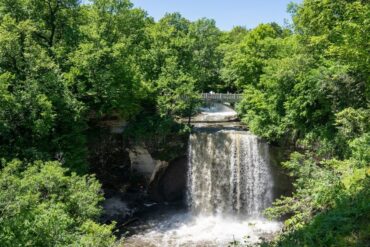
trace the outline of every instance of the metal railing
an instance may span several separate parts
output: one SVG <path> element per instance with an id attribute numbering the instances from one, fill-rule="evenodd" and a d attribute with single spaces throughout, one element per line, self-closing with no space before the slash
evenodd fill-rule
<path id="1" fill-rule="evenodd" d="M 202 93 L 198 99 L 202 100 L 206 102 L 211 102 L 230 103 L 234 103 L 238 102 L 242 100 L 242 94 L 236 94 L 212 93 Z M 179 97 L 183 100 L 188 100 L 192 97 L 186 96 L 188 95 L 184 95 Z"/>
<path id="2" fill-rule="evenodd" d="M 205 101 L 210 101 L 223 102 L 227 102 L 231 103 L 238 102 L 242 99 L 242 94 L 232 94 L 214 93 L 202 93 L 202 99 Z"/>

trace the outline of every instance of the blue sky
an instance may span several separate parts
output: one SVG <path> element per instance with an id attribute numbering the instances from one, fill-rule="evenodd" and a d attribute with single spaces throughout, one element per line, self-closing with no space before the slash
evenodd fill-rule
<path id="1" fill-rule="evenodd" d="M 137 6 L 147 11 L 149 15 L 153 17 L 157 20 L 164 16 L 165 13 L 170 12 L 180 12 L 186 19 L 195 20 L 204 17 L 215 19 L 219 28 L 223 30 L 229 30 L 234 26 L 245 26 L 248 28 L 252 28 L 261 23 L 272 22 L 276 22 L 283 25 L 285 19 L 290 19 L 290 15 L 285 11 L 289 2 L 294 2 L 299 3 L 303 0 L 132 0 L 136 8 Z"/>

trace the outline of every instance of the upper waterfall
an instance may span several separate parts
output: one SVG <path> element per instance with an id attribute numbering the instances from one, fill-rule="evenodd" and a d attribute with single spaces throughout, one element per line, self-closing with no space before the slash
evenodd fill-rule
<path id="1" fill-rule="evenodd" d="M 220 103 L 214 103 L 205 107 L 201 107 L 198 115 L 194 117 L 192 121 L 195 122 L 226 122 L 233 121 L 237 120 L 237 113 L 235 110 L 228 106 Z"/>

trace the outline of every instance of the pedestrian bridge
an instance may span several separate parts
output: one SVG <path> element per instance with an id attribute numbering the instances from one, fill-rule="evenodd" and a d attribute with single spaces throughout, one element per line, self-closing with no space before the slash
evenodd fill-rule
<path id="1" fill-rule="evenodd" d="M 228 94 L 222 93 L 203 93 L 200 95 L 200 99 L 204 100 L 202 101 L 213 103 L 211 102 L 224 103 L 235 103 L 241 101 L 242 97 L 242 94 L 232 94 L 226 93 Z M 182 98 L 186 99 L 189 97 L 185 96 Z"/>

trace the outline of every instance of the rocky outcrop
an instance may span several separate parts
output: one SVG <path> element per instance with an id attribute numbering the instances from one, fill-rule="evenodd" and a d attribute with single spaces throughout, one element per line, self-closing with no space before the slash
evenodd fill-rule
<path id="1" fill-rule="evenodd" d="M 129 152 L 131 163 L 131 169 L 136 172 L 146 177 L 148 182 L 147 187 L 147 191 L 150 198 L 157 202 L 170 201 L 175 201 L 181 199 L 185 195 L 186 187 L 186 182 L 187 160 L 185 156 L 169 162 L 153 159 L 148 150 L 143 147 L 137 146 L 129 150 Z"/>
<path id="2" fill-rule="evenodd" d="M 151 155 L 147 149 L 141 146 L 136 146 L 129 149 L 128 150 L 131 163 L 131 170 L 140 174 L 141 175 L 145 176 L 148 180 L 152 177 L 152 175 L 155 170 L 157 165 L 157 161 L 153 159 Z"/>
<path id="3" fill-rule="evenodd" d="M 128 124 L 128 122 L 120 116 L 121 115 L 117 113 L 113 113 L 109 115 L 108 115 L 98 118 L 95 112 L 94 114 L 90 114 L 90 119 L 94 119 L 99 123 L 97 123 L 100 127 L 109 129 L 111 134 L 122 134 L 127 126 Z"/>
<path id="4" fill-rule="evenodd" d="M 186 192 L 187 170 L 187 159 L 185 156 L 176 159 L 172 161 L 166 165 L 159 166 L 157 171 L 154 176 L 153 176 L 148 188 L 148 193 L 152 199 L 158 202 L 165 201 L 170 202 L 180 200 L 184 197 Z"/>
<path id="5" fill-rule="evenodd" d="M 183 156 L 172 161 L 169 165 L 160 182 L 160 187 L 159 187 L 161 191 L 165 201 L 174 201 L 182 199 L 186 195 L 187 179 L 187 157 Z"/>
<path id="6" fill-rule="evenodd" d="M 92 173 L 94 173 L 102 184 L 105 189 L 115 189 L 120 192 L 122 188 L 126 187 L 130 180 L 130 163 L 129 154 L 127 151 L 128 144 L 121 135 L 111 134 L 110 129 L 96 128 L 90 130 L 89 135 L 88 144 L 89 154 L 88 159 Z"/>
<path id="7" fill-rule="evenodd" d="M 128 150 L 131 162 L 131 170 L 147 178 L 147 191 L 150 198 L 157 202 L 170 201 L 175 201 L 180 199 L 184 196 L 186 189 L 186 183 L 187 161 L 186 157 L 177 158 L 170 162 L 162 161 L 153 159 L 151 155 L 147 149 L 141 146 L 137 146 Z"/>
<path id="8" fill-rule="evenodd" d="M 148 193 L 151 198 L 152 199 L 158 202 L 164 201 L 164 197 L 163 199 L 161 188 L 160 190 L 161 180 L 162 178 L 166 172 L 167 169 L 169 165 L 168 162 L 158 161 L 157 164 L 156 168 L 153 173 L 148 186 Z"/>

